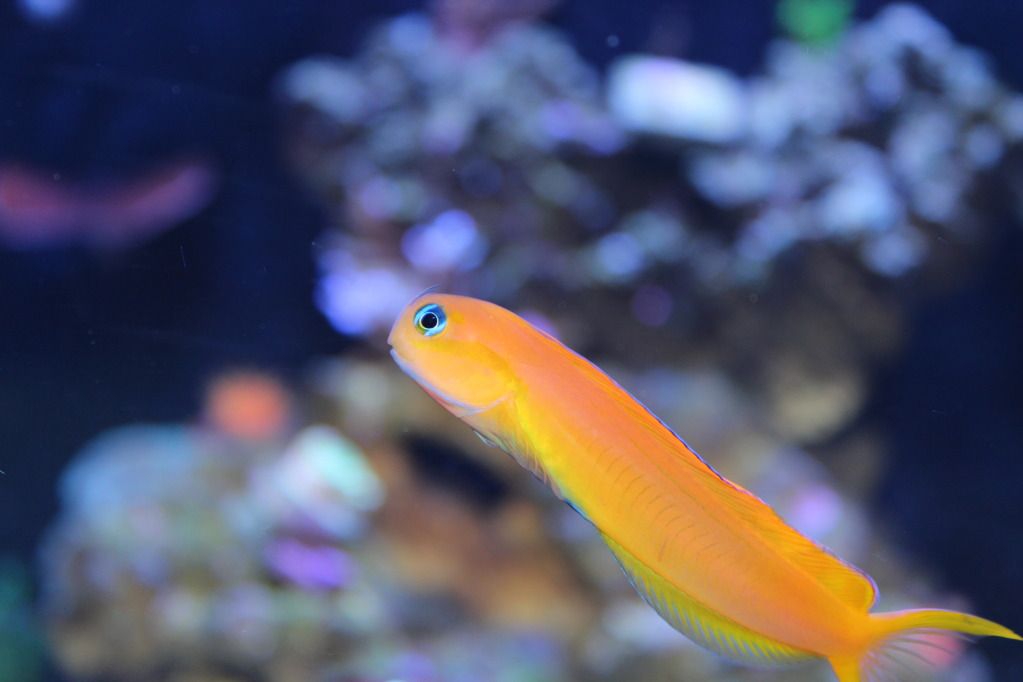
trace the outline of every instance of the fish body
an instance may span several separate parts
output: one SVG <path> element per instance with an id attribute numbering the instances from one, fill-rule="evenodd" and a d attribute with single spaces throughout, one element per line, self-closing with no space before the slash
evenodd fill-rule
<path id="1" fill-rule="evenodd" d="M 816 658 L 828 659 L 841 682 L 863 680 L 884 667 L 883 652 L 921 630 L 948 629 L 971 634 L 1020 638 L 1007 628 L 974 616 L 936 609 L 870 615 L 877 593 L 870 578 L 791 528 L 764 501 L 718 474 L 676 434 L 599 368 L 515 314 L 483 300 L 429 293 L 412 302 L 399 316 L 388 339 L 396 362 L 446 409 L 472 427 L 484 440 L 508 452 L 597 528 L 643 599 L 677 630 L 712 650 L 742 662 L 782 664 Z"/>

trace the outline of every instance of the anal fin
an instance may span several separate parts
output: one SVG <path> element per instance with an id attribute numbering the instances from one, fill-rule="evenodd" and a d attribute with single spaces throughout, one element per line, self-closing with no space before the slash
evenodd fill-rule
<path id="1" fill-rule="evenodd" d="M 633 586 L 646 603 L 674 628 L 698 644 L 727 658 L 747 664 L 760 665 L 789 665 L 815 658 L 813 654 L 791 647 L 754 632 L 699 603 L 648 567 L 608 536 L 604 535 L 604 540 L 620 563 Z"/>

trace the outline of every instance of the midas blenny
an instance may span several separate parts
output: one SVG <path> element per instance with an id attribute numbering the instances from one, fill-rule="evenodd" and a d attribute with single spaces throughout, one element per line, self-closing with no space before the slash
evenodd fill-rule
<path id="1" fill-rule="evenodd" d="M 677 630 L 709 649 L 749 665 L 827 659 L 840 682 L 860 682 L 885 673 L 890 661 L 888 654 L 934 630 L 1020 639 L 1014 632 L 987 619 L 937 608 L 870 614 L 877 592 L 871 578 L 790 527 L 764 501 L 717 473 L 668 427 L 600 369 L 524 319 L 496 305 L 468 297 L 428 293 L 411 302 L 396 320 L 388 339 L 396 363 L 446 409 L 535 474 L 597 528 L 643 599 Z"/>

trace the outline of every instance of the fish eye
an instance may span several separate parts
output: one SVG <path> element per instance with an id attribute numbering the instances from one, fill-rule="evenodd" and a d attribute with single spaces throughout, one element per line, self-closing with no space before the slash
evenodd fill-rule
<path id="1" fill-rule="evenodd" d="M 446 315 L 442 307 L 436 304 L 429 303 L 423 306 L 414 314 L 414 324 L 418 331 L 427 336 L 431 336 L 440 333 L 444 328 L 446 324 Z"/>

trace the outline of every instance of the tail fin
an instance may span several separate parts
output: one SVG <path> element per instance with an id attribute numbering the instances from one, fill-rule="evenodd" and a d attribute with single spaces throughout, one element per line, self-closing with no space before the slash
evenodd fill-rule
<path id="1" fill-rule="evenodd" d="M 871 634 L 864 649 L 858 656 L 851 658 L 832 658 L 830 662 L 839 682 L 868 682 L 875 677 L 890 679 L 891 665 L 901 665 L 894 654 L 898 652 L 918 656 L 912 649 L 929 646 L 943 647 L 925 638 L 937 631 L 979 636 L 993 636 L 1019 640 L 1023 639 L 1010 629 L 986 619 L 954 611 L 931 609 L 921 609 L 876 614 L 870 616 Z"/>

